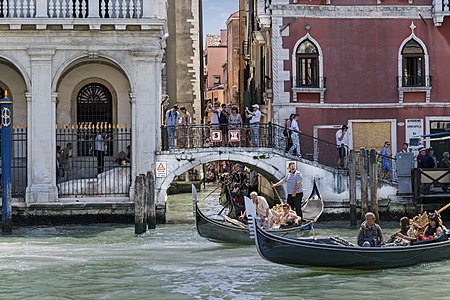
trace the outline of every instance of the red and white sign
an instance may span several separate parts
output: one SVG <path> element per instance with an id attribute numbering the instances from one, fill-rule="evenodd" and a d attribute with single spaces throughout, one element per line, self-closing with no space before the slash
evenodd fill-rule
<path id="1" fill-rule="evenodd" d="M 241 130 L 229 130 L 228 132 L 228 136 L 229 142 L 239 142 L 241 140 L 240 131 Z"/>
<path id="2" fill-rule="evenodd" d="M 156 162 L 156 177 L 167 177 L 167 163 L 165 162 Z"/>
<path id="3" fill-rule="evenodd" d="M 222 142 L 222 131 L 220 130 L 211 130 L 210 135 L 211 142 Z"/>

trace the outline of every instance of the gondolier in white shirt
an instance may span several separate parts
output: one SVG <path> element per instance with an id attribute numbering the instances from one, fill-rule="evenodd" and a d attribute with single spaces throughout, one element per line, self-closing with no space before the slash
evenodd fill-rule
<path id="1" fill-rule="evenodd" d="M 303 220 L 303 216 L 301 207 L 303 195 L 303 188 L 302 184 L 303 178 L 302 174 L 296 168 L 296 162 L 290 162 L 288 166 L 288 172 L 284 178 L 271 186 L 275 187 L 279 186 L 285 183 L 287 184 L 287 192 L 288 196 L 287 199 L 287 203 L 294 209 L 298 216 L 300 216 Z"/>

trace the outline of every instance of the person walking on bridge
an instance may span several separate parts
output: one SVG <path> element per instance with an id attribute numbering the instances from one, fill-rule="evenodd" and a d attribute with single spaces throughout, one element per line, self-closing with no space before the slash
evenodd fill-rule
<path id="1" fill-rule="evenodd" d="M 290 124 L 290 126 L 289 130 L 291 134 L 292 144 L 291 148 L 288 150 L 289 154 L 293 154 L 296 153 L 299 158 L 301 158 L 300 139 L 300 134 L 301 132 L 299 128 L 298 121 L 298 120 L 300 116 L 296 113 Z"/>
<path id="2" fill-rule="evenodd" d="M 302 204 L 303 192 L 303 187 L 302 185 L 303 177 L 300 171 L 297 170 L 295 162 L 290 162 L 288 166 L 288 171 L 286 175 L 283 179 L 276 183 L 271 185 L 274 187 L 277 187 L 283 184 L 287 183 L 287 192 L 288 196 L 287 198 L 287 202 L 295 211 L 299 217 L 303 218 L 302 210 L 301 208 Z"/>

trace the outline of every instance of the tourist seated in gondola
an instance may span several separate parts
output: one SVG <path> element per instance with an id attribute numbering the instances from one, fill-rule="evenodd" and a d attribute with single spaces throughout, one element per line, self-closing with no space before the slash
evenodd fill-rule
<path id="1" fill-rule="evenodd" d="M 357 241 L 359 246 L 364 247 L 378 247 L 385 244 L 384 237 L 380 226 L 375 223 L 376 218 L 374 214 L 368 211 L 365 216 L 365 221 L 361 225 Z"/>
<path id="2" fill-rule="evenodd" d="M 251 192 L 250 197 L 253 203 L 255 204 L 256 208 L 256 217 L 259 225 L 264 228 L 270 228 L 272 217 L 272 213 L 270 209 L 266 199 L 262 196 L 257 196 L 259 195 L 255 192 Z M 245 215 L 245 211 L 243 215 L 244 217 Z"/>
<path id="3" fill-rule="evenodd" d="M 290 205 L 286 203 L 285 203 L 281 205 L 283 212 L 279 212 L 275 210 L 272 210 L 273 219 L 272 220 L 272 227 L 270 227 L 274 229 L 283 228 L 289 227 L 301 225 L 301 217 L 297 215 L 295 211 L 291 209 Z"/>
<path id="4" fill-rule="evenodd" d="M 425 229 L 424 234 L 419 236 L 418 239 L 421 240 L 431 239 L 436 237 L 442 233 L 446 229 L 443 226 L 439 216 L 437 213 L 433 213 L 428 216 L 428 224 L 426 228 Z"/>
<path id="5" fill-rule="evenodd" d="M 393 234 L 391 236 L 389 241 L 390 243 L 394 243 L 396 245 L 406 245 L 410 244 L 411 240 L 412 241 L 417 239 L 412 235 L 412 231 L 410 227 L 410 221 L 408 217 L 401 217 L 399 225 L 400 225 L 400 229 Z"/>

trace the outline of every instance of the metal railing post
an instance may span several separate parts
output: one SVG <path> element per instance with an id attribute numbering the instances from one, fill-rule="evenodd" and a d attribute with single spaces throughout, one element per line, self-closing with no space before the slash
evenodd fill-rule
<path id="1" fill-rule="evenodd" d="M 269 122 L 268 125 L 268 146 L 269 148 L 273 148 L 274 144 L 273 137 L 274 139 L 274 133 L 273 131 L 274 127 L 273 127 L 271 122 Z"/>

